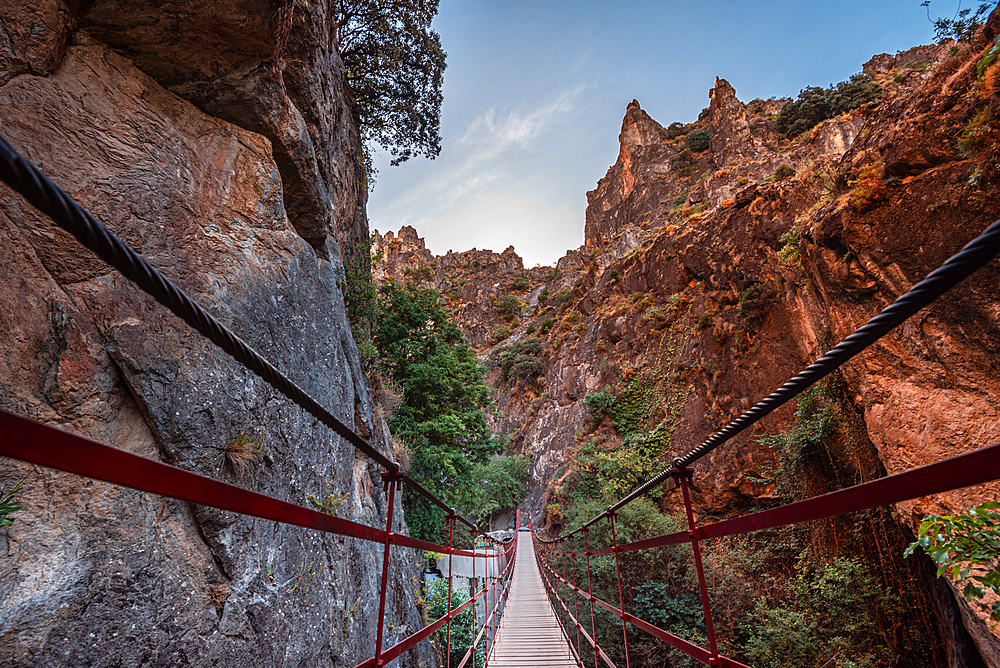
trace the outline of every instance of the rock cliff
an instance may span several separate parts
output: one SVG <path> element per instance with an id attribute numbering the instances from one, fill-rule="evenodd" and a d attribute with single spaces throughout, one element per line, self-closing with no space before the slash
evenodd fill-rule
<path id="1" fill-rule="evenodd" d="M 44 172 L 234 331 L 379 448 L 391 447 L 385 424 L 373 416 L 371 395 L 347 321 L 339 283 L 344 279 L 342 256 L 368 236 L 358 134 L 341 63 L 329 31 L 330 4 L 241 0 L 174 4 L 154 2 L 63 2 L 0 3 L 0 132 Z M 0 664 L 12 666 L 351 666 L 373 654 L 382 547 L 190 505 L 6 460 L 0 463 L 0 482 L 8 489 L 25 474 L 21 513 L 0 534 Z M 375 468 L 346 444 L 146 297 L 5 187 L 0 186 L 0 407 L 103 442 L 303 505 L 315 498 L 342 517 L 377 526 L 384 522 L 386 504 Z M 412 599 L 413 562 L 408 550 L 393 552 L 386 642 L 390 644 L 423 625 Z M 433 657 L 425 644 L 401 660 L 405 666 L 433 665 Z"/>
<path id="2" fill-rule="evenodd" d="M 583 399 L 601 391 L 622 392 L 630 378 L 647 379 L 649 405 L 641 426 L 663 437 L 662 466 L 689 450 L 878 312 L 1000 216 L 993 148 L 961 149 L 956 141 L 997 98 L 997 65 L 978 75 L 977 66 L 999 23 L 992 18 L 973 47 L 930 46 L 873 58 L 865 67 L 884 91 L 881 101 L 828 120 L 797 137 L 785 138 L 775 128 L 783 100 L 739 101 L 731 84 L 718 78 L 701 119 L 680 129 L 660 126 L 634 100 L 625 110 L 618 160 L 588 195 L 585 247 L 569 252 L 545 277 L 531 276 L 531 300 L 505 342 L 531 334 L 543 339 L 542 376 L 502 382 L 494 372 L 504 431 L 512 435 L 511 450 L 529 455 L 533 466 L 528 507 L 555 525 L 581 479 L 580 455 L 588 447 L 614 452 L 623 438 L 607 418 L 592 419 Z M 847 365 L 835 383 L 841 423 L 830 465 L 801 484 L 811 494 L 907 469 L 1000 441 L 1000 293 L 1000 265 L 995 261 Z M 940 641 L 934 660 L 946 665 L 1000 665 L 1000 645 L 987 624 L 987 607 L 968 603 L 928 567 L 899 557 L 925 512 L 964 512 L 971 504 L 997 498 L 997 483 L 905 503 L 872 521 L 874 561 L 901 573 L 901 592 L 934 612 L 929 632 Z M 775 481 L 760 473 L 777 468 L 776 452 L 760 439 L 789 427 L 795 407 L 787 406 L 746 435 L 697 463 L 695 501 L 701 516 L 723 516 L 780 502 Z M 397 237 L 376 237 L 383 272 L 398 275 L 428 265 L 434 285 L 455 284 L 411 229 Z M 463 325 L 488 360 L 492 314 Z M 816 544 L 837 543 L 838 528 L 812 528 Z M 658 500 L 663 509 L 677 509 L 677 492 L 667 487 Z M 500 271 L 479 277 L 477 285 L 503 284 Z M 472 300 L 462 296 L 457 313 Z M 703 146 L 689 140 L 701 132 Z"/>

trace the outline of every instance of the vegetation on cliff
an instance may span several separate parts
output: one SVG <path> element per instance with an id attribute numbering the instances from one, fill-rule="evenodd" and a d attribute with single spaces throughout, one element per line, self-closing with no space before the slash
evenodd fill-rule
<path id="1" fill-rule="evenodd" d="M 512 507 L 523 498 L 523 485 L 528 466 L 522 457 L 500 457 L 505 440 L 491 431 L 486 416 L 495 410 L 492 388 L 484 383 L 484 370 L 437 291 L 411 283 L 401 285 L 391 281 L 380 287 L 373 339 L 380 370 L 398 384 L 403 396 L 400 406 L 388 421 L 394 435 L 403 441 L 413 454 L 411 475 L 430 490 L 478 521 L 501 509 Z M 444 512 L 416 495 L 406 495 L 407 521 L 414 535 L 432 541 L 446 540 Z"/>
<path id="2" fill-rule="evenodd" d="M 395 166 L 419 154 L 433 159 L 441 152 L 439 131 L 443 78 L 447 58 L 438 34 L 429 28 L 438 8 L 438 0 L 409 0 L 388 3 L 375 0 L 348 0 L 337 5 L 338 13 L 335 19 L 340 53 L 346 68 L 348 81 L 356 101 L 355 111 L 364 141 L 377 144 L 390 152 Z"/>
<path id="3" fill-rule="evenodd" d="M 787 102 L 782 108 L 777 119 L 777 131 L 787 136 L 794 136 L 812 128 L 822 121 L 877 101 L 882 95 L 881 87 L 868 74 L 856 74 L 847 81 L 826 89 L 817 87 L 807 87 L 800 92 L 796 100 Z"/>

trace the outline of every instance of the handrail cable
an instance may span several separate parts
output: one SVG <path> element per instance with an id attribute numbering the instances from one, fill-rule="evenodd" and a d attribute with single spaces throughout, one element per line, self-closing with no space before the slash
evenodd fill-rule
<path id="1" fill-rule="evenodd" d="M 998 220 L 896 300 L 815 362 L 809 365 L 794 377 L 688 453 L 673 460 L 672 466 L 651 478 L 597 516 L 573 530 L 551 540 L 556 540 L 573 534 L 615 512 L 671 477 L 673 470 L 682 470 L 739 434 L 835 370 L 900 324 L 1000 254 L 1000 220 Z"/>
<path id="2" fill-rule="evenodd" d="M 746 668 L 741 663 L 720 655 L 710 633 L 709 649 L 699 647 L 626 612 L 620 570 L 616 568 L 620 601 L 618 608 L 592 595 L 589 557 L 618 554 L 690 541 L 694 549 L 706 624 L 711 629 L 711 611 L 698 551 L 702 540 L 840 515 L 1000 479 L 1000 443 L 938 462 L 776 508 L 697 527 L 688 490 L 693 463 L 738 434 L 828 374 L 1000 253 L 1000 220 L 875 317 L 802 372 L 686 455 L 675 459 L 671 468 L 657 475 L 586 524 L 552 540 L 541 540 L 534 532 L 529 512 L 528 524 L 532 539 L 545 549 L 535 553 L 543 584 L 565 612 L 567 623 L 561 632 L 576 662 L 582 665 L 581 652 L 572 642 L 568 627 L 576 625 L 578 645 L 582 635 L 609 666 L 615 665 L 596 641 L 596 633 L 588 634 L 568 606 L 568 593 L 583 597 L 591 603 L 592 628 L 595 603 L 621 619 L 626 666 L 629 662 L 628 623 L 710 665 Z M 380 612 L 385 606 L 389 547 L 396 545 L 473 557 L 473 574 L 477 557 L 500 560 L 500 576 L 488 581 L 461 606 L 450 608 L 450 567 L 448 613 L 382 652 L 381 618 L 375 654 L 356 668 L 382 666 L 444 626 L 484 595 L 490 611 L 481 631 L 474 621 L 473 642 L 459 666 L 469 661 L 499 608 L 504 607 L 500 628 L 506 615 L 505 596 L 513 581 L 518 531 L 501 552 L 478 553 L 453 549 L 451 531 L 447 547 L 392 533 L 392 512 L 383 531 L 266 496 L 86 439 L 5 411 L 0 411 L 0 454 L 147 491 L 263 518 L 384 544 Z M 398 466 L 367 443 L 193 301 L 47 179 L 0 138 L 0 177 L 74 236 L 240 362 L 387 469 L 382 475 L 391 504 L 396 487 L 402 482 L 447 511 L 450 525 L 458 518 L 476 533 L 480 530 L 400 471 Z M 618 510 L 670 476 L 682 491 L 689 530 L 618 545 L 613 523 Z M 589 526 L 606 516 L 612 520 L 612 547 L 591 551 L 586 538 Z M 576 583 L 576 564 L 572 561 L 573 582 L 568 581 L 566 559 L 587 558 L 588 592 Z M 584 531 L 584 552 L 562 549 L 563 541 L 578 531 Z M 562 575 L 546 561 L 545 552 L 559 559 Z M 494 606 L 489 606 L 489 592 L 496 587 L 501 592 Z M 565 601 L 555 584 L 567 594 Z"/>
<path id="3" fill-rule="evenodd" d="M 0 179 L 135 284 L 243 365 L 380 465 L 389 503 L 385 531 L 286 502 L 93 441 L 0 409 L 0 454 L 160 495 L 330 533 L 382 543 L 383 557 L 375 656 L 358 665 L 380 667 L 429 636 L 498 585 L 499 577 L 452 610 L 450 593 L 447 614 L 384 651 L 382 645 L 390 546 L 394 545 L 463 556 L 506 562 L 516 540 L 500 553 L 454 550 L 450 535 L 447 547 L 392 532 L 392 507 L 396 485 L 404 484 L 446 512 L 451 524 L 457 519 L 470 528 L 474 540 L 479 533 L 498 546 L 499 542 L 400 470 L 398 466 L 357 434 L 181 290 L 47 178 L 0 135 Z M 501 596 L 493 608 L 505 604 Z M 500 567 L 509 579 L 510 569 Z"/>
<path id="4" fill-rule="evenodd" d="M 418 494 L 447 512 L 454 509 L 400 470 L 399 466 L 361 437 L 185 293 L 145 259 L 120 239 L 14 149 L 4 137 L 0 135 L 0 179 L 98 256 L 233 358 L 324 424 L 390 473 L 400 473 L 405 484 Z M 459 515 L 457 519 L 479 533 L 478 526 Z"/>

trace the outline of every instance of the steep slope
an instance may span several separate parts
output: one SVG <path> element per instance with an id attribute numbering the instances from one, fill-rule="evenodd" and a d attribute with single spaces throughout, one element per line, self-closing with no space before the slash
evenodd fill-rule
<path id="1" fill-rule="evenodd" d="M 62 187 L 220 319 L 379 448 L 391 442 L 383 422 L 372 417 L 371 393 L 350 331 L 338 282 L 344 278 L 341 251 L 368 237 L 359 147 L 341 62 L 327 30 L 326 3 L 62 3 L 0 4 L 0 132 Z M 7 490 L 25 474 L 21 514 L 0 532 L 0 663 L 12 666 L 94 665 L 350 666 L 374 653 L 381 547 L 220 512 L 3 460 L 0 481 Z M 0 332 L 0 407 L 106 443 L 303 505 L 334 494 L 339 515 L 376 526 L 385 520 L 386 503 L 374 469 L 346 444 L 146 297 L 7 189 L 0 186 Z M 422 625 L 411 595 L 412 562 L 398 550 L 392 559 L 387 643 Z M 406 665 L 429 665 L 433 659 L 426 644 L 401 660 Z"/>
<path id="2" fill-rule="evenodd" d="M 976 67 L 1000 24 L 993 18 L 972 47 L 931 46 L 873 58 L 864 69 L 883 90 L 881 101 L 821 123 L 791 140 L 777 133 L 776 117 L 784 101 L 739 102 L 730 83 L 717 79 L 707 111 L 693 125 L 663 128 L 632 101 L 623 120 L 618 161 L 588 195 L 585 246 L 569 253 L 547 277 L 542 300 L 520 321 L 514 337 L 535 333 L 543 342 L 541 376 L 497 382 L 503 430 L 512 435 L 512 450 L 531 456 L 533 470 L 527 507 L 557 530 L 567 509 L 595 479 L 616 499 L 704 439 L 857 328 L 1000 216 L 995 160 L 1000 146 L 983 128 L 984 110 L 1000 103 L 995 84 L 1000 68 L 991 64 L 980 77 Z M 1000 441 L 1000 293 L 1000 265 L 996 261 L 846 366 L 823 393 L 838 421 L 832 436 L 796 470 L 765 437 L 790 429 L 796 407 L 788 405 L 748 434 L 697 463 L 695 501 L 701 515 L 721 516 L 897 472 Z M 963 512 L 972 504 L 997 497 L 998 484 L 908 502 L 865 520 L 878 538 L 856 550 L 889 575 L 903 598 L 931 613 L 922 632 L 938 640 L 931 659 L 939 665 L 1000 665 L 1000 646 L 987 624 L 987 607 L 968 604 L 924 562 L 899 557 L 921 517 L 928 512 Z M 624 452 L 637 441 L 659 453 L 650 460 L 623 464 L 616 479 L 595 478 L 594 460 Z M 813 546 L 834 556 L 854 528 L 835 524 L 807 529 Z M 664 510 L 677 510 L 678 493 L 668 486 L 655 499 Z M 629 404 L 618 414 L 605 408 L 613 401 Z"/>

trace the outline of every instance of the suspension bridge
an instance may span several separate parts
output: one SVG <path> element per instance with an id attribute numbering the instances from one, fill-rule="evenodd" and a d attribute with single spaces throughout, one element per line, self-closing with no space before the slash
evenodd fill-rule
<path id="1" fill-rule="evenodd" d="M 104 445 L 5 411 L 0 411 L 0 455 L 156 494 L 252 516 L 381 544 L 383 552 L 377 633 L 371 656 L 357 664 L 357 668 L 383 667 L 441 630 L 446 664 L 451 668 L 452 622 L 471 606 L 473 641 L 455 668 L 469 666 L 601 666 L 630 668 L 629 636 L 639 630 L 709 666 L 739 667 L 744 665 L 719 653 L 700 546 L 706 540 L 841 515 L 1000 479 L 1000 443 L 918 468 L 768 510 L 704 525 L 697 524 L 688 490 L 694 473 L 693 464 L 820 380 L 1000 254 L 1000 221 L 996 222 L 858 330 L 746 412 L 594 518 L 566 534 L 545 540 L 534 534 L 530 514 L 525 523 L 519 512 L 514 538 L 502 545 L 400 470 L 399 466 L 363 439 L 210 314 L 81 207 L 0 137 L 0 179 L 79 241 L 203 335 L 382 467 L 382 480 L 388 500 L 385 529 L 360 524 L 251 491 Z M 390 549 L 411 548 L 461 556 L 483 563 L 484 583 L 468 600 L 452 608 L 452 580 L 449 576 L 447 614 L 390 647 L 383 647 Z M 627 612 L 622 586 L 620 556 L 625 553 L 681 544 L 691 544 L 708 645 L 702 648 Z M 680 488 L 688 529 L 630 543 L 618 543 L 616 517 L 625 505 L 666 483 Z M 440 545 L 391 532 L 396 494 L 403 484 L 446 512 L 450 544 Z M 624 654 L 617 665 L 598 642 L 595 612 L 599 607 L 620 620 Z M 591 557 L 613 557 L 618 596 L 617 603 L 594 596 Z M 610 523 L 611 545 L 596 549 L 590 545 L 590 532 L 599 521 Z M 466 526 L 472 539 L 472 551 L 455 548 L 455 524 Z M 475 537 L 486 536 L 493 549 L 477 550 Z M 477 616 L 478 601 L 491 602 L 483 618 Z"/>

